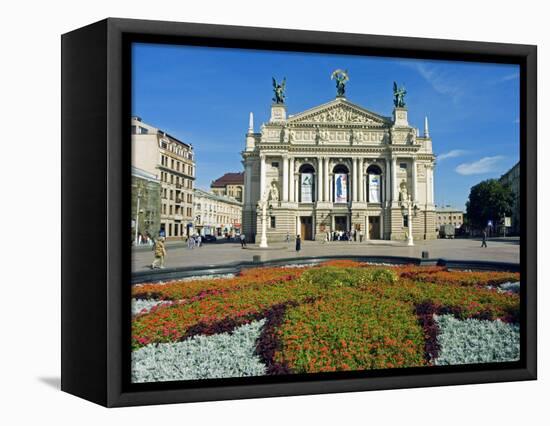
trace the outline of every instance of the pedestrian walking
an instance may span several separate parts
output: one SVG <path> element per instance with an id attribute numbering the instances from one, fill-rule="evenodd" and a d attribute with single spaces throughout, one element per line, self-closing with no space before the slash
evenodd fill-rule
<path id="1" fill-rule="evenodd" d="M 363 239 L 363 232 L 361 229 L 359 232 L 359 242 L 362 243 Z"/>
<path id="2" fill-rule="evenodd" d="M 187 245 L 189 249 L 194 249 L 195 245 L 195 240 L 193 236 L 189 236 L 187 241 Z"/>
<path id="3" fill-rule="evenodd" d="M 246 237 L 244 233 L 241 233 L 240 236 L 240 240 L 241 246 L 243 249 L 246 248 Z"/>
<path id="4" fill-rule="evenodd" d="M 164 242 L 164 237 L 159 237 L 155 243 L 154 248 L 154 259 L 151 265 L 151 269 L 159 268 L 163 269 L 164 267 L 164 259 L 166 255 L 166 250 Z"/>
<path id="5" fill-rule="evenodd" d="M 486 249 L 487 247 L 487 233 L 484 229 L 482 232 L 482 241 L 481 248 L 485 247 Z"/>
<path id="6" fill-rule="evenodd" d="M 202 236 L 199 234 L 197 237 L 197 244 L 198 248 L 200 248 L 202 244 Z"/>
<path id="7" fill-rule="evenodd" d="M 295 247 L 297 252 L 299 252 L 301 249 L 301 239 L 300 235 L 297 235 L 296 238 L 296 245 Z"/>
<path id="8" fill-rule="evenodd" d="M 290 236 L 288 231 L 286 234 L 285 242 L 288 244 L 290 243 Z"/>
<path id="9" fill-rule="evenodd" d="M 330 242 L 331 238 L 331 236 L 330 232 L 327 231 L 326 234 L 326 238 L 327 242 Z"/>

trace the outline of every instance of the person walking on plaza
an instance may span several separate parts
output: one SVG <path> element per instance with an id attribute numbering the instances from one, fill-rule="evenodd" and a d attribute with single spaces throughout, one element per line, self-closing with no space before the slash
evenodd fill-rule
<path id="1" fill-rule="evenodd" d="M 159 268 L 163 269 L 164 267 L 164 259 L 166 255 L 166 250 L 164 242 L 164 237 L 159 237 L 155 243 L 154 248 L 154 259 L 151 265 L 151 269 Z"/>
<path id="2" fill-rule="evenodd" d="M 483 230 L 482 233 L 482 241 L 481 248 L 485 247 L 486 249 L 487 247 L 487 234 L 486 230 Z"/>
<path id="3" fill-rule="evenodd" d="M 240 240 L 241 246 L 243 249 L 246 248 L 246 237 L 244 233 L 241 233 L 240 236 Z"/>
<path id="4" fill-rule="evenodd" d="M 297 235 L 296 238 L 296 250 L 298 253 L 301 249 L 301 239 L 300 235 Z"/>
<path id="5" fill-rule="evenodd" d="M 290 236 L 288 231 L 286 234 L 286 236 L 285 241 L 287 245 L 290 243 Z"/>
<path id="6" fill-rule="evenodd" d="M 202 236 L 199 234 L 197 237 L 197 244 L 198 248 L 200 248 L 202 244 Z"/>
<path id="7" fill-rule="evenodd" d="M 195 238 L 194 240 L 193 236 L 188 236 L 187 245 L 189 249 L 193 249 L 195 246 Z"/>
<path id="8" fill-rule="evenodd" d="M 361 229 L 359 232 L 359 242 L 362 243 L 363 239 L 363 232 Z"/>

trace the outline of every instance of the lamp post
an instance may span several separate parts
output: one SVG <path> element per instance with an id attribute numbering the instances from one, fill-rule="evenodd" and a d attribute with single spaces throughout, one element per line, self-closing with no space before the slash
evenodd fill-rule
<path id="1" fill-rule="evenodd" d="M 413 202 L 411 197 L 409 194 L 406 199 L 402 201 L 402 207 L 407 209 L 407 225 L 408 231 L 407 246 L 414 246 L 412 221 L 413 219 L 413 207 L 416 213 L 417 206 L 413 206 Z"/>
<path id="2" fill-rule="evenodd" d="M 138 240 L 138 236 L 139 230 L 138 232 L 139 224 L 140 205 L 141 191 L 141 187 L 138 187 L 137 198 L 136 214 L 135 225 L 135 245 L 137 246 L 139 241 Z"/>
<path id="3" fill-rule="evenodd" d="M 267 204 L 266 195 L 264 192 L 264 194 L 261 201 L 260 200 L 261 214 L 262 225 L 261 230 L 261 237 L 259 247 L 262 248 L 266 248 L 268 247 L 267 238 Z"/>

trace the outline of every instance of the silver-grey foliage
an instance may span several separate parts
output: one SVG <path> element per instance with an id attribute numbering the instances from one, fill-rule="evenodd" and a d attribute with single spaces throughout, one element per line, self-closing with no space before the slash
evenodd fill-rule
<path id="1" fill-rule="evenodd" d="M 154 307 L 160 305 L 170 305 L 174 302 L 165 300 L 147 299 L 137 299 L 133 298 L 131 303 L 132 309 L 132 315 L 136 315 L 142 313 L 146 313 L 150 311 Z"/>
<path id="2" fill-rule="evenodd" d="M 451 315 L 433 316 L 440 330 L 437 340 L 440 346 L 440 350 L 438 358 L 434 360 L 435 365 L 453 365 L 460 364 L 517 361 L 520 355 L 520 340 L 519 325 L 505 323 L 499 320 L 493 321 L 471 319 L 459 320 Z"/>
<path id="3" fill-rule="evenodd" d="M 514 293 L 519 293 L 520 289 L 520 282 L 508 282 L 500 285 L 499 288 L 502 292 L 503 291 Z"/>
<path id="4" fill-rule="evenodd" d="M 232 333 L 223 333 L 210 336 L 198 335 L 182 342 L 173 343 L 151 344 L 136 350 L 132 354 L 132 382 L 148 382 L 236 377 L 255 376 L 265 375 L 266 368 L 258 356 L 254 354 L 256 341 L 260 335 L 265 319 L 237 327 Z"/>

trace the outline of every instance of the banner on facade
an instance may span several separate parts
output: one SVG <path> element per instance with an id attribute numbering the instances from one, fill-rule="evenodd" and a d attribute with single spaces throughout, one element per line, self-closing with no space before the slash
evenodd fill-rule
<path id="1" fill-rule="evenodd" d="M 381 188 L 380 175 L 374 174 L 369 174 L 368 177 L 369 196 L 368 201 L 372 203 L 380 203 L 381 198 L 380 193 Z"/>
<path id="2" fill-rule="evenodd" d="M 338 173 L 334 175 L 335 183 L 335 203 L 343 203 L 347 202 L 347 174 Z"/>
<path id="3" fill-rule="evenodd" d="M 307 203 L 313 202 L 313 173 L 301 173 L 301 201 Z"/>

